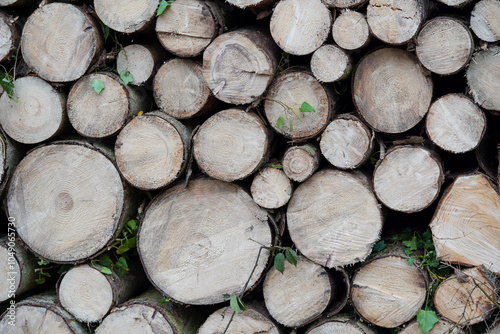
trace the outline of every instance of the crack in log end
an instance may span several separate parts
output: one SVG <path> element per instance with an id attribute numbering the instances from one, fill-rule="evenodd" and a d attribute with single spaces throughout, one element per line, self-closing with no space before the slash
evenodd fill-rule
<path id="1" fill-rule="evenodd" d="M 399 11 L 403 12 L 404 10 L 400 8 L 394 7 L 392 5 L 388 4 L 370 4 L 371 7 L 382 8 L 388 8 L 392 10 L 393 11 Z"/>

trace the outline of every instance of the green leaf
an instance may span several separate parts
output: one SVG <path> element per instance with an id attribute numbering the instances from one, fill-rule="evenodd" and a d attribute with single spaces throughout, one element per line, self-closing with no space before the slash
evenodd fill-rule
<path id="1" fill-rule="evenodd" d="M 223 294 L 223 298 L 228 299 L 231 297 L 230 295 L 226 293 L 227 294 Z"/>
<path id="2" fill-rule="evenodd" d="M 246 306 L 245 305 L 238 296 L 234 295 L 232 295 L 230 301 L 230 306 L 235 312 L 237 315 L 240 311 L 244 311 L 246 310 Z"/>
<path id="3" fill-rule="evenodd" d="M 282 129 L 284 124 L 284 118 L 281 116 L 277 119 L 276 124 L 276 125 L 278 129 Z"/>
<path id="4" fill-rule="evenodd" d="M 17 104 L 19 101 L 13 96 L 14 82 L 13 84 L 12 79 L 9 75 L 4 73 L 0 73 L 0 84 L 3 89 L 10 99 L 14 100 Z"/>
<path id="5" fill-rule="evenodd" d="M 170 299 L 165 297 L 165 298 L 162 299 L 158 301 L 158 305 L 159 303 L 160 305 L 165 303 L 170 302 Z"/>
<path id="6" fill-rule="evenodd" d="M 96 79 L 92 81 L 90 85 L 96 92 L 98 95 L 104 88 L 104 83 L 100 80 Z"/>
<path id="7" fill-rule="evenodd" d="M 126 260 L 125 257 L 121 256 L 117 261 L 115 264 L 115 267 L 123 268 L 128 269 L 128 265 Z"/>
<path id="8" fill-rule="evenodd" d="M 101 23 L 102 28 L 103 32 L 103 36 L 105 41 L 106 41 L 110 34 L 110 28 L 107 26 Z"/>
<path id="9" fill-rule="evenodd" d="M 410 264 L 414 264 L 414 259 L 413 258 L 409 258 L 408 260 L 407 258 L 407 262 Z"/>
<path id="10" fill-rule="evenodd" d="M 130 248 L 125 245 L 120 245 L 116 251 L 117 255 L 118 253 L 119 255 L 124 253 L 128 251 Z"/>
<path id="11" fill-rule="evenodd" d="M 131 71 L 126 70 L 122 70 L 120 74 L 120 77 L 122 81 L 123 81 L 125 85 L 127 85 L 133 81 L 133 75 L 129 72 Z"/>
<path id="12" fill-rule="evenodd" d="M 132 230 L 137 230 L 138 228 L 138 224 L 137 220 L 130 220 L 127 222 L 127 226 Z"/>
<path id="13" fill-rule="evenodd" d="M 110 258 L 109 254 L 105 253 L 105 254 L 100 255 L 97 260 L 98 261 L 100 265 L 105 266 L 111 266 L 113 263 L 111 259 Z"/>
<path id="14" fill-rule="evenodd" d="M 102 273 L 109 275 L 113 274 L 112 273 L 111 269 L 107 267 L 102 267 L 101 270 Z"/>
<path id="15" fill-rule="evenodd" d="M 49 261 L 41 260 L 36 262 L 39 263 L 37 264 L 41 266 L 43 265 L 47 265 L 51 263 Z"/>
<path id="16" fill-rule="evenodd" d="M 284 272 L 284 261 L 285 257 L 283 253 L 279 253 L 275 256 L 274 261 L 274 266 L 276 269 L 277 270 L 283 274 Z"/>
<path id="17" fill-rule="evenodd" d="M 69 270 L 72 266 L 68 264 L 64 264 L 59 268 L 57 273 L 60 274 L 61 274 Z"/>
<path id="18" fill-rule="evenodd" d="M 414 237 L 410 240 L 404 241 L 401 242 L 408 248 L 407 250 L 412 251 L 413 251 L 417 250 L 417 240 L 416 236 L 412 236 Z M 407 255 L 409 255 L 412 253 L 410 251 L 410 254 L 407 253 Z M 406 253 L 406 249 L 405 251 Z"/>
<path id="19" fill-rule="evenodd" d="M 126 240 L 125 244 L 123 245 L 125 246 L 129 248 L 129 249 L 132 248 L 136 247 L 136 241 L 137 241 L 136 237 L 132 237 L 132 238 Z"/>
<path id="20" fill-rule="evenodd" d="M 271 166 L 272 168 L 281 169 L 283 168 L 283 165 L 281 164 L 272 164 Z"/>
<path id="21" fill-rule="evenodd" d="M 417 322 L 418 320 L 420 330 L 424 333 L 426 333 L 432 329 L 435 323 L 437 323 L 439 320 L 435 312 L 430 310 L 419 310 L 417 314 Z"/>
<path id="22" fill-rule="evenodd" d="M 374 245 L 373 250 L 374 252 L 378 252 L 383 250 L 387 248 L 387 247 L 384 240 L 381 240 L 379 241 Z"/>
<path id="23" fill-rule="evenodd" d="M 297 266 L 297 253 L 292 248 L 288 247 L 287 247 L 285 251 L 286 258 L 288 262 L 295 266 Z"/>
<path id="24" fill-rule="evenodd" d="M 293 131 L 293 125 L 291 119 L 289 122 L 290 131 Z"/>
<path id="25" fill-rule="evenodd" d="M 35 279 L 35 282 L 38 284 L 42 284 L 46 282 L 46 278 L 44 277 L 40 277 L 42 278 Z"/>
<path id="26" fill-rule="evenodd" d="M 305 113 L 308 112 L 315 112 L 315 110 L 311 105 L 306 102 L 303 102 L 300 108 L 299 109 L 300 111 Z"/>
<path id="27" fill-rule="evenodd" d="M 157 11 L 156 16 L 158 16 L 162 14 L 173 2 L 175 0 L 161 0 L 160 4 Z"/>

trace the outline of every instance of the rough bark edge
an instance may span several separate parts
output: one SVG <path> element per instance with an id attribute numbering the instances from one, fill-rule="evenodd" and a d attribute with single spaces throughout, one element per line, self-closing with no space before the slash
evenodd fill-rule
<path id="1" fill-rule="evenodd" d="M 330 322 L 334 322 L 347 323 L 351 325 L 360 331 L 364 334 L 372 334 L 377 333 L 376 330 L 370 328 L 368 324 L 365 324 L 359 320 L 346 315 L 335 315 L 337 316 L 329 317 L 331 316 L 322 317 L 308 328 L 305 333 L 306 334 L 310 333 L 314 329 L 326 323 Z"/>
<path id="2" fill-rule="evenodd" d="M 4 169 L 2 178 L 0 180 L 0 201 L 5 199 L 8 187 L 7 186 L 10 182 L 11 176 L 14 170 L 25 155 L 25 150 L 23 146 L 15 141 L 11 139 L 6 134 L 0 124 L 0 145 L 3 146 L 5 154 L 4 157 L 0 156 L 0 159 L 4 160 Z"/>
<path id="3" fill-rule="evenodd" d="M 10 16 L 5 13 L 0 11 L 0 20 L 4 20 L 8 24 L 11 35 L 11 40 L 12 44 L 9 50 L 5 56 L 0 60 L 0 62 L 4 62 L 8 60 L 19 47 L 21 39 L 21 34 L 22 30 L 20 26 L 17 22 L 18 18 L 14 18 Z"/>

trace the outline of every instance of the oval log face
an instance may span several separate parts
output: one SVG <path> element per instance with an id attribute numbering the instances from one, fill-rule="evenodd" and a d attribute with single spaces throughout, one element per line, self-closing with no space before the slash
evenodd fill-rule
<path id="1" fill-rule="evenodd" d="M 266 316 L 255 308 L 247 304 L 247 310 L 234 317 L 228 330 L 228 333 L 263 334 L 281 334 L 277 326 Z M 228 307 L 224 307 L 211 314 L 202 325 L 197 332 L 199 334 L 206 334 L 223 333 L 229 322 L 231 317 L 224 316 L 231 313 L 233 311 Z"/>
<path id="2" fill-rule="evenodd" d="M 114 30 L 126 33 L 132 33 L 144 29 L 154 18 L 158 4 L 158 0 L 94 0 L 94 4 L 96 13 L 103 23 Z"/>
<path id="3" fill-rule="evenodd" d="M 500 57 L 498 57 L 500 50 L 500 46 L 491 46 L 486 50 L 477 52 L 473 57 L 466 71 L 467 82 L 472 96 L 477 104 L 484 108 L 489 110 L 500 111 L 500 94 L 498 93 L 500 90 Z"/>

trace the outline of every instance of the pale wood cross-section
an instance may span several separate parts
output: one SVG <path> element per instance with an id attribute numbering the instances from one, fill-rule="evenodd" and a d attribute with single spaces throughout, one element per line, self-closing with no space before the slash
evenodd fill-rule
<path id="1" fill-rule="evenodd" d="M 312 143 L 302 145 L 289 147 L 285 152 L 282 160 L 283 170 L 290 179 L 298 182 L 302 182 L 309 178 L 318 169 L 321 156 L 320 149 Z"/>
<path id="2" fill-rule="evenodd" d="M 150 82 L 160 66 L 163 59 L 163 53 L 161 47 L 154 45 L 148 45 L 132 44 L 123 48 L 118 54 L 116 64 L 117 70 L 120 74 L 124 71 L 129 71 L 133 78 L 133 80 L 130 84 L 139 86 Z"/>
<path id="3" fill-rule="evenodd" d="M 489 110 L 500 111 L 500 94 L 498 93 L 500 90 L 500 46 L 491 46 L 486 50 L 477 52 L 473 57 L 466 71 L 466 77 L 470 92 L 476 102 L 482 107 Z"/>
<path id="4" fill-rule="evenodd" d="M 292 184 L 290 180 L 282 170 L 272 167 L 265 167 L 256 174 L 252 182 L 251 189 L 251 193 L 254 201 L 261 207 L 269 209 L 275 209 L 283 206 L 288 202 L 292 194 Z"/>
<path id="5" fill-rule="evenodd" d="M 335 20 L 332 27 L 332 33 L 334 41 L 342 48 L 348 50 L 355 50 L 363 47 L 370 41 L 370 30 L 365 15 L 359 12 L 347 10 L 340 14 Z"/>
<path id="6" fill-rule="evenodd" d="M 495 42 L 500 40 L 500 2 L 495 0 L 481 0 L 475 4 L 474 8 L 471 13 L 470 20 L 470 26 L 474 33 L 482 40 L 488 42 Z"/>
<path id="7" fill-rule="evenodd" d="M 324 3 L 330 8 L 349 8 L 358 7 L 365 3 L 368 0 L 323 0 Z"/>
<path id="8" fill-rule="evenodd" d="M 342 315 L 338 315 L 333 317 L 321 318 L 310 327 L 305 333 L 308 334 L 377 334 L 377 331 L 361 321 L 357 320 L 357 319 Z"/>
<path id="9" fill-rule="evenodd" d="M 437 323 L 435 323 L 431 330 L 428 331 L 427 334 L 468 334 L 464 330 L 457 326 L 457 324 L 452 323 L 443 318 L 440 318 Z M 400 334 L 421 334 L 422 332 L 419 327 L 420 325 L 418 321 L 414 321 L 409 324 L 405 326 L 403 330 L 398 333 Z"/>
<path id="10" fill-rule="evenodd" d="M 0 62 L 11 60 L 9 58 L 17 48 L 20 42 L 21 36 L 21 30 L 19 26 L 15 22 L 14 18 L 10 17 L 2 12 L 0 12 Z"/>
<path id="11" fill-rule="evenodd" d="M 468 4 L 471 0 L 436 0 L 448 6 L 457 8 L 462 7 Z"/>
<path id="12" fill-rule="evenodd" d="M 279 0 L 227 0 L 227 2 L 237 7 L 247 9 L 258 9 L 260 8 L 269 6 L 278 1 Z"/>
<path id="13" fill-rule="evenodd" d="M 114 30 L 125 33 L 133 33 L 147 29 L 154 21 L 155 15 L 159 4 L 157 0 L 94 0 L 94 5 L 96 13 L 100 20 L 107 26 Z"/>
<path id="14" fill-rule="evenodd" d="M 313 54 L 311 60 L 311 70 L 314 76 L 321 82 L 329 83 L 342 80 L 348 77 L 351 72 L 352 66 L 350 58 L 348 54 L 338 46 L 330 44 L 325 44 L 316 50 Z"/>
<path id="15" fill-rule="evenodd" d="M 0 7 L 3 6 L 11 6 L 13 7 L 18 6 L 22 6 L 31 4 L 35 2 L 34 0 L 0 0 Z"/>

